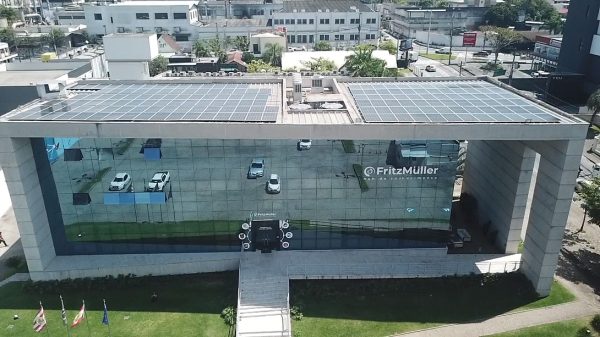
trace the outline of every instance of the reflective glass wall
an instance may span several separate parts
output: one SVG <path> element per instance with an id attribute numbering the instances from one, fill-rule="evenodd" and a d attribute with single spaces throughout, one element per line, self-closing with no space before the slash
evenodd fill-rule
<path id="1" fill-rule="evenodd" d="M 275 214 L 276 219 L 289 219 L 294 237 L 290 241 L 290 249 L 326 249 L 432 247 L 444 245 L 449 224 L 451 203 L 459 145 L 453 141 L 439 141 L 259 140 L 170 139 L 76 139 L 68 142 L 69 147 L 53 152 L 48 165 L 54 184 L 43 184 L 44 193 L 56 193 L 54 207 L 47 206 L 55 243 L 61 246 L 57 251 L 61 254 L 90 254 L 154 252 L 234 251 L 240 250 L 239 232 L 241 224 L 256 214 Z M 47 141 L 40 146 L 49 147 Z"/>

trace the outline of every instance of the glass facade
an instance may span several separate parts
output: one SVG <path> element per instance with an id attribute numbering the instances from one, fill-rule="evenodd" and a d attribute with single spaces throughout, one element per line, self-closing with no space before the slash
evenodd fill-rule
<path id="1" fill-rule="evenodd" d="M 450 211 L 458 154 L 458 143 L 454 141 L 434 141 L 270 140 L 166 139 L 71 139 L 58 151 L 47 152 L 48 139 L 33 144 L 40 147 L 36 160 L 46 162 L 37 169 L 51 171 L 39 176 L 52 176 L 42 183 L 45 201 L 57 254 L 85 254 L 240 251 L 238 235 L 242 224 L 256 214 L 274 214 L 275 218 L 289 221 L 293 235 L 289 249 L 336 249 L 369 248 L 434 247 L 444 245 L 450 219 Z M 277 175 L 278 182 L 272 179 L 273 173 Z"/>

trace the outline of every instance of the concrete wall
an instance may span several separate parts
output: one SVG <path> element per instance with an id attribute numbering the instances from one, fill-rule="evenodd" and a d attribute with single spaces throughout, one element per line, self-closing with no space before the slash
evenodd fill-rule
<path id="1" fill-rule="evenodd" d="M 30 141 L 28 138 L 0 138 L 0 165 L 4 172 L 20 234 L 24 252 L 30 272 L 42 272 L 56 255 L 50 230 L 45 206 Z"/>
<path id="2" fill-rule="evenodd" d="M 479 220 L 480 224 L 490 221 L 491 225 L 490 231 L 497 230 L 496 245 L 507 253 L 517 253 L 530 184 L 536 154 L 519 141 L 469 141 L 464 176 L 463 191 L 472 195 L 478 200 Z"/>
<path id="3" fill-rule="evenodd" d="M 103 37 L 103 41 L 105 50 L 105 56 L 108 61 L 148 61 L 158 56 L 158 42 L 156 34 L 111 34 Z"/>
<path id="4" fill-rule="evenodd" d="M 150 79 L 148 62 L 123 62 L 109 61 L 108 63 L 110 79 L 113 80 L 141 80 Z"/>

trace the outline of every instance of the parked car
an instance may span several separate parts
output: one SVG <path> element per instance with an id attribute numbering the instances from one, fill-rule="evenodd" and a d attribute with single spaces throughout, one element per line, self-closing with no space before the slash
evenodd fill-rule
<path id="1" fill-rule="evenodd" d="M 547 77 L 551 74 L 549 72 L 543 71 L 536 71 L 531 74 L 533 78 L 534 77 Z"/>
<path id="2" fill-rule="evenodd" d="M 306 51 L 306 47 L 302 46 L 303 47 L 288 47 L 288 52 L 301 51 Z"/>
<path id="3" fill-rule="evenodd" d="M 436 69 L 434 65 L 427 65 L 425 69 L 428 72 L 436 72 Z"/>
<path id="4" fill-rule="evenodd" d="M 170 173 L 167 171 L 160 171 L 155 173 L 149 182 L 147 187 L 147 191 L 164 191 L 164 187 L 169 183 L 170 179 Z"/>
<path id="5" fill-rule="evenodd" d="M 247 177 L 249 179 L 254 178 L 263 177 L 264 173 L 264 160 L 262 159 L 253 159 L 250 165 L 248 170 Z"/>
<path id="6" fill-rule="evenodd" d="M 111 182 L 109 187 L 109 191 L 119 191 L 126 190 L 126 191 L 130 190 L 131 186 L 131 178 L 129 174 L 124 172 L 121 172 L 116 174 L 114 178 Z"/>
<path id="7" fill-rule="evenodd" d="M 280 177 L 276 174 L 271 174 L 269 179 L 267 183 L 267 193 L 273 194 L 280 193 L 281 191 Z"/>
<path id="8" fill-rule="evenodd" d="M 476 57 L 488 57 L 490 54 L 491 53 L 485 50 L 483 50 L 473 53 L 473 56 Z"/>
<path id="9" fill-rule="evenodd" d="M 445 47 L 435 50 L 435 53 L 440 54 L 451 54 L 451 51 L 449 47 Z"/>
<path id="10" fill-rule="evenodd" d="M 297 146 L 299 151 L 305 150 L 309 150 L 311 147 L 312 143 L 310 139 L 302 139 L 298 142 Z"/>

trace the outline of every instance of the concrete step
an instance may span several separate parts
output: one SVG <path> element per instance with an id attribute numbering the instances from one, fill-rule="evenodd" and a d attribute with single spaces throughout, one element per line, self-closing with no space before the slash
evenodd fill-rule
<path id="1" fill-rule="evenodd" d="M 283 310 L 264 310 L 266 311 L 241 312 L 239 313 L 238 318 L 239 320 L 243 320 L 247 318 L 260 317 L 271 317 L 275 318 L 284 317 L 286 320 L 288 315 L 287 316 L 286 310 L 282 311 Z"/>

